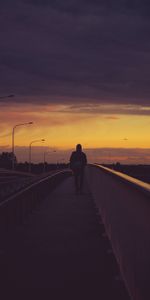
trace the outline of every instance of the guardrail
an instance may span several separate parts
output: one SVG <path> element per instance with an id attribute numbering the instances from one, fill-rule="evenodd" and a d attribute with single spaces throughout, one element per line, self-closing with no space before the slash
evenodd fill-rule
<path id="1" fill-rule="evenodd" d="M 124 182 L 128 183 L 132 186 L 141 191 L 145 193 L 149 196 L 150 196 L 150 184 L 147 183 L 135 178 L 128 175 L 120 172 L 118 171 L 113 170 L 109 168 L 105 167 L 101 165 L 94 164 L 93 166 L 96 166 L 100 168 L 110 174 L 115 176 Z"/>
<path id="2" fill-rule="evenodd" d="M 34 183 L 40 181 L 38 180 L 44 179 L 51 175 L 56 173 L 59 170 L 55 171 L 57 170 L 53 171 L 52 171 L 45 174 L 25 177 L 22 176 L 18 177 L 17 175 L 13 181 L 12 179 L 7 181 L 1 181 L 1 176 L 0 179 L 0 202 L 2 202 L 6 200 L 9 197 L 13 195 L 18 192 L 24 188 L 25 188 Z M 9 179 L 9 176 L 8 177 Z"/>
<path id="3" fill-rule="evenodd" d="M 9 197 L 4 201 L 0 203 L 0 234 L 4 234 L 16 225 L 17 225 L 21 224 L 26 216 L 46 197 L 50 191 L 54 189 L 60 182 L 72 174 L 70 170 L 63 170 L 65 171 L 60 171 L 47 177 L 37 181 L 37 182 L 33 183 L 27 187 L 22 189 L 22 190 Z"/>
<path id="4" fill-rule="evenodd" d="M 150 185 L 121 173 L 99 165 L 89 165 L 86 172 L 91 192 L 99 210 L 112 246 L 114 252 L 120 268 L 123 278 L 132 300 L 150 300 L 150 200 Z"/>

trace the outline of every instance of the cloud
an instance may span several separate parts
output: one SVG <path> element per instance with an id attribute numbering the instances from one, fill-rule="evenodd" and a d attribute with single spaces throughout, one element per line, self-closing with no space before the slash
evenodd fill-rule
<path id="1" fill-rule="evenodd" d="M 24 0 L 25 3 L 29 3 L 34 5 L 37 6 L 42 6 L 46 7 L 49 6 L 54 9 L 58 10 L 62 12 L 66 12 L 71 14 L 76 15 L 91 13 L 99 14 L 99 12 L 111 11 L 112 12 L 131 12 L 147 15 L 150 10 L 150 5 L 148 1 L 146 0 L 125 0 L 121 1 L 119 0 L 115 0 L 112 2 L 108 0 L 100 0 L 102 1 L 94 0 L 43 0 Z"/>
<path id="2" fill-rule="evenodd" d="M 67 105 L 61 108 L 63 109 L 60 110 L 58 109 L 59 112 L 64 112 L 80 114 L 85 114 L 94 115 L 99 114 L 105 118 L 106 119 L 112 119 L 116 120 L 119 119 L 118 115 L 130 115 L 149 116 L 150 114 L 150 107 L 148 106 L 136 105 L 126 104 L 128 105 L 118 104 L 106 104 L 102 103 L 102 104 L 97 103 L 91 104 L 93 103 L 84 103 L 86 104 Z"/>
<path id="3" fill-rule="evenodd" d="M 2 135 L 0 135 L 0 140 L 1 138 L 10 137 L 12 134 L 12 132 L 7 133 Z"/>
<path id="4" fill-rule="evenodd" d="M 5 102 L 14 103 L 14 101 L 25 103 L 29 102 L 34 104 L 47 103 L 80 103 L 125 104 L 149 106 L 150 84 L 150 45 L 149 41 L 150 29 L 150 20 L 144 16 L 149 14 L 150 6 L 147 1 L 113 1 L 112 5 L 110 1 L 64 1 L 32 0 L 12 1 L 7 0 L 6 2 L 2 1 L 1 5 L 0 36 L 1 41 L 0 58 L 0 69 L 1 73 L 0 88 L 0 95 L 6 95 L 12 92 L 16 97 L 4 100 Z M 0 99 L 3 103 L 4 99 Z"/>
<path id="5" fill-rule="evenodd" d="M 111 116 L 106 116 L 105 119 L 114 120 L 118 120 L 120 118 L 116 116 L 113 116 L 109 115 Z"/>
<path id="6" fill-rule="evenodd" d="M 150 156 L 150 150 L 149 148 L 145 149 L 139 148 L 86 148 L 84 149 L 83 149 L 87 156 L 89 164 L 90 163 L 115 163 L 119 161 L 120 163 L 125 164 L 149 164 Z M 33 146 L 32 151 L 32 161 L 35 162 L 43 162 L 43 153 L 46 152 L 46 161 L 49 162 L 63 162 L 61 161 L 68 163 L 72 152 L 75 149 L 71 149 L 65 150 L 60 148 L 54 147 L 48 147 L 43 144 L 43 146 Z M 17 156 L 18 161 L 28 161 L 28 156 L 29 148 L 27 147 L 16 146 L 15 148 L 15 152 Z M 1 146 L 0 148 L 0 152 L 11 151 L 11 148 L 7 145 L 5 146 Z M 56 152 L 53 151 L 55 150 Z"/>

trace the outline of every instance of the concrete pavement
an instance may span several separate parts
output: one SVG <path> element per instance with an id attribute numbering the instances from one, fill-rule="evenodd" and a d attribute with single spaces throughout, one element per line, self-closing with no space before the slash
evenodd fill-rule
<path id="1" fill-rule="evenodd" d="M 111 251 L 111 247 L 106 235 L 105 230 L 86 183 L 83 195 L 75 195 L 72 177 L 68 178 L 52 193 L 43 202 L 37 210 L 32 213 L 24 225 L 19 228 L 6 239 L 0 250 L 0 281 L 3 288 L 20 290 L 25 291 L 33 291 L 38 294 L 41 289 L 46 291 L 50 296 L 53 292 L 60 299 L 69 291 L 72 295 L 77 294 L 77 299 L 97 299 L 107 300 L 111 299 L 120 300 L 129 300 L 129 297 L 122 281 L 116 279 L 120 275 L 116 261 Z"/>

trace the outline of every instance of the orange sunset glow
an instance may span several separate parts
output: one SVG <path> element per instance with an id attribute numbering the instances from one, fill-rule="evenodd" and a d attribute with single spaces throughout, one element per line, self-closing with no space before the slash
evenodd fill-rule
<path id="1" fill-rule="evenodd" d="M 69 157 L 69 149 L 73 149 L 78 142 L 82 143 L 85 150 L 88 149 L 89 161 L 106 161 L 110 160 L 110 155 L 112 162 L 128 160 L 126 152 L 123 156 L 118 148 L 134 149 L 134 163 L 142 160 L 142 156 L 136 158 L 136 148 L 146 149 L 150 147 L 149 134 L 150 121 L 147 115 L 128 114 L 123 106 L 107 106 L 105 105 L 88 107 L 88 105 L 80 105 L 72 107 L 68 105 L 31 105 L 15 104 L 9 107 L 9 113 L 7 105 L 2 108 L 0 114 L 1 123 L 0 128 L 1 132 L 0 141 L 0 145 L 1 149 L 7 149 L 11 148 L 11 134 L 13 126 L 17 124 L 32 121 L 33 125 L 21 126 L 15 129 L 15 146 L 18 159 L 22 161 L 28 160 L 28 153 L 27 149 L 31 141 L 43 138 L 46 140 L 44 144 L 40 142 L 34 145 L 35 158 L 36 162 L 42 160 L 41 155 L 37 153 L 40 152 L 39 147 L 47 147 L 44 149 L 59 149 L 60 153 L 63 151 L 66 161 Z M 50 155 L 47 159 L 52 161 L 63 154 L 56 154 Z M 143 153 L 143 163 L 147 159 L 149 163 L 149 156 Z M 103 153 L 102 148 L 108 148 L 109 152 Z M 99 154 L 97 155 L 94 149 L 99 149 Z M 22 156 L 19 149 L 24 149 Z"/>

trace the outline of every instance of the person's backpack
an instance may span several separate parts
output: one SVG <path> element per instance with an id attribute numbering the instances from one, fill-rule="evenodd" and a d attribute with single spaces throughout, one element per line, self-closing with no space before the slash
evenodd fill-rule
<path id="1" fill-rule="evenodd" d="M 76 161 L 75 160 L 72 164 L 72 167 L 75 169 L 81 169 L 82 167 L 82 161 L 80 160 Z"/>
<path id="2" fill-rule="evenodd" d="M 71 168 L 75 170 L 80 170 L 83 166 L 83 159 L 81 154 L 78 154 L 75 152 L 72 157 L 71 164 Z"/>

